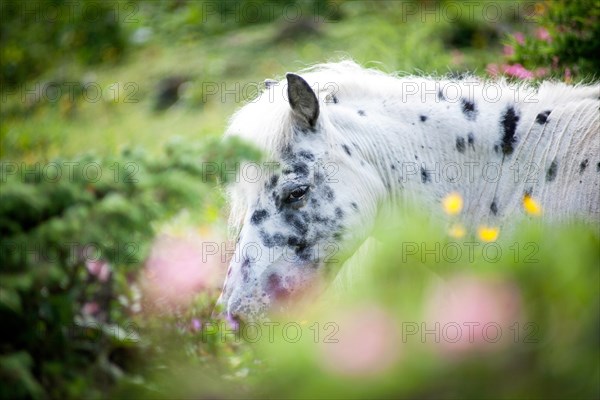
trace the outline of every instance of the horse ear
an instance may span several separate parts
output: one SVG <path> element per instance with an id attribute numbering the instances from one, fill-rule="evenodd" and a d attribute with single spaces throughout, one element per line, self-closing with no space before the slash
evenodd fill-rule
<path id="1" fill-rule="evenodd" d="M 314 128 L 319 114 L 319 103 L 316 95 L 307 82 L 301 77 L 292 73 L 287 73 L 286 75 L 288 87 L 287 89 L 289 102 L 295 117 L 300 124 L 307 128 Z"/>

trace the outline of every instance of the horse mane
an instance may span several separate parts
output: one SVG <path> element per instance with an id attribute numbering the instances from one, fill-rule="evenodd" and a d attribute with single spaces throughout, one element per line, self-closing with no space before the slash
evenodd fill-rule
<path id="1" fill-rule="evenodd" d="M 333 94 L 346 100 L 352 100 L 379 97 L 398 97 L 402 92 L 404 82 L 424 83 L 437 81 L 445 83 L 454 82 L 463 84 L 471 82 L 496 84 L 500 89 L 508 89 L 518 92 L 534 92 L 541 98 L 552 98 L 551 102 L 563 103 L 584 98 L 598 98 L 600 89 L 598 85 L 579 84 L 571 85 L 559 81 L 549 80 L 543 82 L 538 86 L 526 81 L 513 82 L 503 77 L 496 79 L 487 79 L 468 74 L 457 79 L 432 75 L 415 75 L 401 72 L 387 73 L 371 68 L 365 68 L 350 59 L 339 62 L 322 63 L 309 66 L 297 72 L 316 90 L 320 98 Z M 248 140 L 270 155 L 282 149 L 291 138 L 289 106 L 285 92 L 285 79 L 277 79 L 231 117 L 225 136 L 235 135 Z"/>

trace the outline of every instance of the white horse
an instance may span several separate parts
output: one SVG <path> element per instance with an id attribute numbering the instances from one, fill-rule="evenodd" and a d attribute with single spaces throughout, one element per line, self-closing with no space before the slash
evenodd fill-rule
<path id="1" fill-rule="evenodd" d="M 320 277 L 337 274 L 341 265 L 370 235 L 378 216 L 389 215 L 390 205 L 418 203 L 425 207 L 439 209 L 440 200 L 450 192 L 459 192 L 464 200 L 464 213 L 472 223 L 489 222 L 499 223 L 503 218 L 524 213 L 521 206 L 524 196 L 533 196 L 543 207 L 545 218 L 577 217 L 598 222 L 600 218 L 600 164 L 599 105 L 600 86 L 572 86 L 548 81 L 536 88 L 499 81 L 492 82 L 473 77 L 457 80 L 434 79 L 414 76 L 398 77 L 363 68 L 352 62 L 346 62 L 318 65 L 296 74 L 288 73 L 284 82 L 266 81 L 266 91 L 233 115 L 226 136 L 240 136 L 262 149 L 275 164 L 264 163 L 258 173 L 242 166 L 239 180 L 229 188 L 231 204 L 231 222 L 238 236 L 236 251 L 231 261 L 219 302 L 230 316 L 250 320 L 261 318 L 276 304 L 283 307 L 320 281 Z"/>

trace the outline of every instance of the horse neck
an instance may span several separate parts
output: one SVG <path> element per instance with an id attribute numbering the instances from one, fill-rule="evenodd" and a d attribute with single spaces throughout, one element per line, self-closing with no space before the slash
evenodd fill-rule
<path id="1" fill-rule="evenodd" d="M 445 81 L 419 80 L 395 87 L 396 94 L 348 99 L 344 104 L 342 99 L 332 109 L 333 120 L 343 132 L 343 140 L 359 149 L 363 161 L 376 171 L 385 190 L 380 197 L 394 202 L 407 198 L 417 200 L 422 204 L 439 209 L 439 200 L 453 190 L 473 199 L 474 219 L 489 213 L 489 209 L 499 189 L 523 193 L 526 189 L 522 183 L 503 178 L 511 176 L 510 168 L 518 160 L 524 164 L 528 161 L 543 164 L 542 156 L 549 152 L 547 143 L 538 144 L 538 136 L 529 134 L 532 129 L 541 129 L 535 122 L 536 114 L 549 105 L 531 98 L 534 91 L 503 86 L 499 97 L 492 101 L 486 96 L 484 84 L 475 81 L 453 82 Z M 521 140 L 514 145 L 505 136 L 505 131 L 513 129 L 514 116 L 519 118 Z M 496 168 L 503 175 L 501 180 L 487 179 L 484 174 L 492 172 L 486 165 Z M 450 98 L 443 90 L 449 87 L 455 87 L 461 95 Z M 459 180 L 451 179 L 456 173 L 462 174 Z"/>
<path id="2" fill-rule="evenodd" d="M 416 199 L 422 206 L 440 209 L 440 199 L 452 191 L 460 192 L 466 200 L 464 213 L 472 220 L 494 219 L 497 213 L 508 215 L 521 205 L 523 194 L 535 190 L 533 195 L 558 212 L 577 210 L 578 206 L 568 193 L 557 196 L 556 187 L 568 189 L 571 182 L 580 182 L 578 167 L 583 158 L 595 159 L 598 146 L 593 140 L 593 133 L 598 131 L 597 90 L 565 88 L 563 97 L 554 96 L 555 88 L 542 95 L 531 89 L 502 86 L 500 96 L 493 101 L 486 95 L 484 85 L 472 86 L 470 82 L 428 81 L 410 95 L 402 95 L 402 87 L 397 87 L 398 95 L 365 97 L 335 105 L 341 106 L 338 120 L 344 118 L 343 137 L 358 148 L 365 163 L 376 171 L 385 190 L 380 197 L 394 200 Z M 563 185 L 550 184 L 546 176 L 548 170 L 555 161 L 561 168 L 561 179 L 567 182 Z M 449 84 L 458 85 L 460 92 L 470 95 L 452 99 L 440 94 L 440 89 Z M 537 122 L 539 114 L 551 111 L 549 123 Z M 454 181 L 450 179 L 456 169 L 462 177 Z M 596 174 L 588 174 L 582 178 L 597 179 Z M 506 134 L 509 130 L 513 131 L 515 142 Z M 587 186 L 592 188 L 596 181 L 589 181 Z M 574 138 L 574 132 L 580 132 L 579 136 Z M 590 194 L 592 199 L 599 196 Z M 592 204 L 588 208 L 598 208 Z"/>

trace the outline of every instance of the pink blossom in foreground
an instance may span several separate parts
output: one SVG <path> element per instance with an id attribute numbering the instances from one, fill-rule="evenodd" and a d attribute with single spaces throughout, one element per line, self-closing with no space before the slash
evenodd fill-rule
<path id="1" fill-rule="evenodd" d="M 219 287 L 222 281 L 221 273 L 224 269 L 221 264 L 221 254 L 202 254 L 207 247 L 202 245 L 207 242 L 198 237 L 181 238 L 162 234 L 155 241 L 145 265 L 144 280 L 145 291 L 151 301 L 156 305 L 171 305 L 175 304 L 186 305 L 197 294 L 205 289 Z M 221 244 L 211 240 L 211 249 L 213 244 Z"/>
<path id="2" fill-rule="evenodd" d="M 509 328 L 522 319 L 521 298 L 519 289 L 507 281 L 493 280 L 467 276 L 457 276 L 444 283 L 434 287 L 427 299 L 425 310 L 427 329 L 438 331 L 438 340 L 432 335 L 428 336 L 430 340 L 425 342 L 441 353 L 448 355 L 464 354 L 465 352 L 494 350 L 505 347 L 513 338 L 513 333 Z"/>
<path id="3" fill-rule="evenodd" d="M 333 337 L 336 343 L 326 343 L 323 338 L 320 343 L 320 362 L 324 369 L 334 374 L 346 376 L 367 376 L 379 374 L 389 369 L 398 358 L 400 354 L 398 330 L 393 323 L 394 318 L 381 308 L 374 306 L 366 306 L 344 313 L 334 321 L 339 329 Z"/>
<path id="4" fill-rule="evenodd" d="M 88 271 L 91 275 L 95 277 L 101 282 L 106 282 L 110 275 L 111 271 L 111 267 L 106 261 L 102 260 L 87 260 L 85 264 Z"/>

